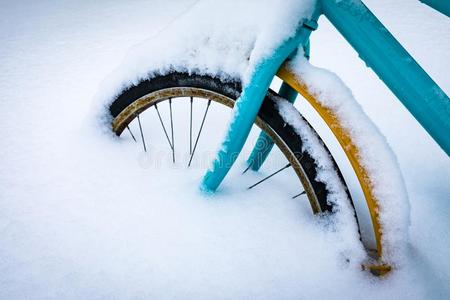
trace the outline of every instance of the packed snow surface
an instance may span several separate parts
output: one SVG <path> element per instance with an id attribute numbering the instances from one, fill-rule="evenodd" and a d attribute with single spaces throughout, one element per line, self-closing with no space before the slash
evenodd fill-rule
<path id="1" fill-rule="evenodd" d="M 448 298 L 450 275 L 448 252 L 450 246 L 449 159 L 390 93 L 364 65 L 325 20 L 320 20 L 320 29 L 312 39 L 312 63 L 332 70 L 344 80 L 364 109 L 384 134 L 397 156 L 410 197 L 411 213 L 410 237 L 403 266 L 384 279 L 375 278 L 359 270 L 359 258 L 364 255 L 351 224 L 334 219 L 311 216 L 307 201 L 289 199 L 297 192 L 296 187 L 283 185 L 290 177 L 287 172 L 249 192 L 246 187 L 275 170 L 278 154 L 274 153 L 275 164 L 266 166 L 260 173 L 241 176 L 238 168 L 229 176 L 217 195 L 205 196 L 198 192 L 198 183 L 205 168 L 187 168 L 162 158 L 157 165 L 128 137 L 119 140 L 107 135 L 91 120 L 92 102 L 111 98 L 126 84 L 149 76 L 150 67 L 163 68 L 176 51 L 166 46 L 178 40 L 181 53 L 204 42 L 203 53 L 193 53 L 202 67 L 210 66 L 211 61 L 221 61 L 208 73 L 223 69 L 228 74 L 245 80 L 245 72 L 254 57 L 262 57 L 273 35 L 285 38 L 291 34 L 285 29 L 310 12 L 300 1 L 289 1 L 299 12 L 277 10 L 276 1 L 156 1 L 101 1 L 89 2 L 61 1 L 27 1 L 2 3 L 0 23 L 0 134 L 2 138 L 0 156 L 0 299 L 191 299 L 230 299 L 397 298 Z M 378 1 L 365 1 L 449 95 L 450 91 L 450 58 L 450 20 L 416 1 Z M 155 45 L 162 45 L 151 53 L 167 54 L 165 61 L 139 53 L 140 45 Z M 227 36 L 224 40 L 191 40 L 192 35 L 203 36 L 201 31 Z M 273 29 L 274 15 L 289 16 L 286 27 Z M 215 56 L 217 49 L 241 55 Z M 202 147 L 216 147 L 204 137 Z M 251 49 L 241 43 L 254 40 Z M 209 126 L 221 122 L 211 117 Z M 248 54 L 249 62 L 239 65 Z M 241 166 L 246 157 L 240 157 Z"/>

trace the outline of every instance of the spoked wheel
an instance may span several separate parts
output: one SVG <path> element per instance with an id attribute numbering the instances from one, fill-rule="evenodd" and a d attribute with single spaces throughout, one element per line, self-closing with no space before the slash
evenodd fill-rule
<path id="1" fill-rule="evenodd" d="M 210 76 L 175 72 L 166 75 L 153 77 L 123 91 L 111 104 L 109 108 L 112 119 L 112 129 L 117 136 L 128 134 L 137 142 L 142 143 L 141 147 L 145 152 L 152 141 L 146 140 L 145 129 L 141 120 L 145 113 L 153 110 L 154 127 L 158 123 L 167 147 L 171 153 L 172 159 L 175 162 L 176 141 L 174 137 L 174 118 L 173 106 L 177 103 L 184 103 L 184 114 L 190 116 L 189 123 L 185 122 L 189 136 L 189 158 L 187 165 L 191 164 L 194 157 L 205 126 L 205 121 L 212 105 L 230 109 L 232 108 L 241 91 L 241 85 L 239 81 L 224 81 Z M 319 180 L 320 165 L 316 160 L 305 148 L 305 140 L 292 125 L 285 121 L 279 111 L 281 101 L 283 106 L 292 105 L 271 90 L 266 96 L 255 123 L 261 129 L 270 136 L 287 160 L 287 163 L 269 177 L 291 167 L 295 172 L 299 186 L 298 193 L 291 196 L 307 195 L 313 213 L 333 212 L 333 205 L 329 198 L 330 192 L 325 183 Z M 322 152 L 326 153 L 335 171 L 335 176 L 345 190 L 346 186 L 338 167 L 327 148 L 312 127 L 298 114 L 308 131 L 314 135 Z M 193 130 L 192 114 L 194 102 L 203 101 L 201 116 L 195 130 Z M 161 107 L 165 107 L 166 112 L 165 119 L 161 114 Z M 350 199 L 348 190 L 345 195 Z M 223 123 L 228 121 L 224 118 Z"/>

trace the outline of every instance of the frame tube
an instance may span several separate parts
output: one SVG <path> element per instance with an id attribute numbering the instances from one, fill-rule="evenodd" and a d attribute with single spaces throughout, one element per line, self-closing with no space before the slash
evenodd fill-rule
<path id="1" fill-rule="evenodd" d="M 273 147 L 274 143 L 272 139 L 262 130 L 256 142 L 252 152 L 248 158 L 247 163 L 250 169 L 254 171 L 258 171 L 270 153 Z M 279 91 L 279 95 L 284 98 L 288 100 L 289 102 L 294 103 L 298 94 L 294 89 L 284 82 L 283 82 Z"/>
<path id="2" fill-rule="evenodd" d="M 446 0 L 419 0 L 423 3 L 431 7 L 445 15 L 449 17 L 450 17 L 450 1 Z"/>
<path id="3" fill-rule="evenodd" d="M 311 20 L 305 20 L 298 28 L 294 36 L 285 41 L 274 50 L 272 55 L 263 59 L 256 65 L 249 81 L 244 87 L 241 95 L 234 105 L 234 112 L 226 136 L 218 153 L 210 168 L 204 176 L 200 187 L 202 191 L 214 192 L 218 187 L 234 163 L 243 147 L 270 85 L 271 81 L 282 64 L 300 45 L 304 45 L 308 40 L 311 33 L 317 25 L 318 14 L 316 12 Z"/>
<path id="4" fill-rule="evenodd" d="M 381 79 L 448 155 L 450 155 L 450 99 L 442 90 L 418 64 L 364 4 L 359 0 L 321 0 L 322 8 L 324 14 L 358 53 L 368 66 L 372 68 Z"/>

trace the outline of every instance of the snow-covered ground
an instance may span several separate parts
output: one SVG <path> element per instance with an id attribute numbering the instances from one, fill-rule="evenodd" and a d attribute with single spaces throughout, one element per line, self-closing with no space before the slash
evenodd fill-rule
<path id="1" fill-rule="evenodd" d="M 357 261 L 347 264 L 342 257 L 352 251 L 358 256 L 359 247 L 353 239 L 345 239 L 349 231 L 330 230 L 321 220 L 312 216 L 307 204 L 290 199 L 296 188 L 279 189 L 283 176 L 256 190 L 244 191 L 246 186 L 276 168 L 276 164 L 263 169 L 261 174 L 249 174 L 242 178 L 237 169 L 212 199 L 200 194 L 196 188 L 203 171 L 199 168 L 173 167 L 163 159 L 161 168 L 157 168 L 131 144 L 109 138 L 91 124 L 89 118 L 93 99 L 103 81 L 120 63 L 130 47 L 172 26 L 195 1 L 101 1 L 77 3 L 73 1 L 24 1 L 2 3 L 0 23 L 0 137 L 0 299 L 194 298 L 305 299 L 328 297 L 343 298 L 450 298 L 450 261 L 448 257 L 450 246 L 450 160 L 375 76 L 358 58 L 356 54 L 324 19 L 320 20 L 320 29 L 312 38 L 312 63 L 332 70 L 346 82 L 367 113 L 384 133 L 397 156 L 407 185 L 411 206 L 410 244 L 405 265 L 385 279 L 378 279 L 359 271 Z M 371 0 L 365 2 L 380 18 L 446 92 L 450 95 L 450 20 L 416 1 Z"/>

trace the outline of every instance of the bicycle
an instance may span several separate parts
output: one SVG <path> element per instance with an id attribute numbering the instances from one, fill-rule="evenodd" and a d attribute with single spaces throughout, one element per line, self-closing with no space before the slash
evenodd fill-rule
<path id="1" fill-rule="evenodd" d="M 389 170 L 388 178 L 382 173 L 395 163 L 389 150 L 384 149 L 378 132 L 369 125 L 367 129 L 356 129 L 355 120 L 371 124 L 361 109 L 343 102 L 324 99 L 328 95 L 322 84 L 314 81 L 295 67 L 313 68 L 308 63 L 310 34 L 318 28 L 317 21 L 321 15 L 326 16 L 359 54 L 430 134 L 448 155 L 450 154 L 450 101 L 448 97 L 395 39 L 360 0 L 320 0 L 315 3 L 309 14 L 305 14 L 291 35 L 279 42 L 270 53 L 257 59 L 247 81 L 223 70 L 203 71 L 180 63 L 155 71 L 150 70 L 133 84 L 121 86 L 118 93 L 108 101 L 108 121 L 113 132 L 118 136 L 127 131 L 136 143 L 138 137 L 130 129 L 132 121 L 138 127 L 144 151 L 148 151 L 140 115 L 151 108 L 155 109 L 155 121 L 159 121 L 175 163 L 175 144 L 172 106 L 175 99 L 184 100 L 190 116 L 189 131 L 189 165 L 191 165 L 211 104 L 216 103 L 233 109 L 233 114 L 220 150 L 201 182 L 201 189 L 208 192 L 214 192 L 227 174 L 243 147 L 253 124 L 257 125 L 262 131 L 248 160 L 247 170 L 259 171 L 275 144 L 289 162 L 269 177 L 291 167 L 305 190 L 293 197 L 306 196 L 310 203 L 313 213 L 332 213 L 338 204 L 336 198 L 345 196 L 354 215 L 361 241 L 368 253 L 367 261 L 361 263 L 362 267 L 377 275 L 384 275 L 391 270 L 403 248 L 407 203 L 405 190 L 399 171 Z M 344 177 L 331 153 L 314 128 L 292 107 L 297 95 L 301 95 L 319 115 L 334 135 L 350 163 L 363 191 L 364 199 L 352 199 Z M 195 99 L 206 99 L 206 104 L 197 136 L 193 138 L 193 107 Z M 377 159 L 366 144 L 367 135 L 378 137 L 370 143 L 378 143 L 379 155 L 388 167 L 378 171 Z M 422 1 L 450 17 L 450 4 L 437 1 Z M 170 119 L 170 132 L 165 126 L 159 107 L 167 100 Z M 283 83 L 278 93 L 269 89 L 272 79 L 277 76 Z M 386 192 L 388 184 L 395 190 Z"/>

